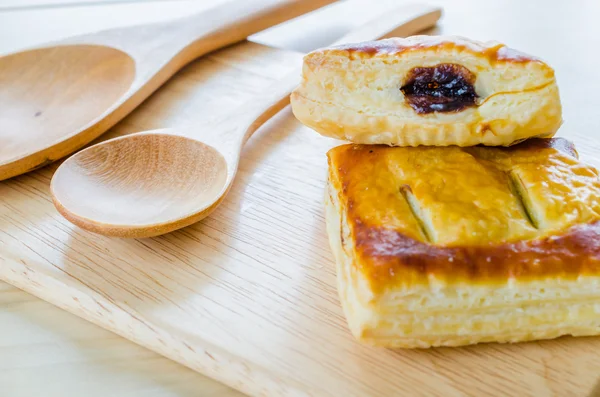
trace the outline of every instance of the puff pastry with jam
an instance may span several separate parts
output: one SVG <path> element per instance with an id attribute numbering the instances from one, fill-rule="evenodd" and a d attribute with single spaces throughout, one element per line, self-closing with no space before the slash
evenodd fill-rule
<path id="1" fill-rule="evenodd" d="M 484 43 L 456 37 L 428 36 L 415 36 L 403 39 L 398 38 L 332 47 L 315 51 L 304 57 L 302 82 L 291 96 L 293 112 L 300 121 L 323 135 L 365 144 L 384 144 L 396 146 L 430 145 L 435 146 L 510 145 L 531 137 L 549 137 L 554 135 L 562 121 L 560 98 L 553 69 L 541 60 L 514 50 L 495 42 Z"/>
<path id="2" fill-rule="evenodd" d="M 391 347 L 455 346 L 483 342 L 514 342 L 557 337 L 561 335 L 594 335 L 600 333 L 600 179 L 595 169 L 580 162 L 572 145 L 563 139 L 533 139 L 511 147 L 431 147 L 405 148 L 348 144 L 333 149 L 328 153 L 329 171 L 327 206 L 328 235 L 337 263 L 339 293 L 351 331 L 358 339 L 373 344 Z"/>

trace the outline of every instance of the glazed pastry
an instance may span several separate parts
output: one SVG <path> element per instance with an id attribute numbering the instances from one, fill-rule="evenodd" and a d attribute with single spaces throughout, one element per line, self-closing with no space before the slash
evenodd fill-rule
<path id="1" fill-rule="evenodd" d="M 302 82 L 291 96 L 294 115 L 303 123 L 323 135 L 358 143 L 400 146 L 430 145 L 435 146 L 510 145 L 531 137 L 552 137 L 562 123 L 560 100 L 553 69 L 537 58 L 518 52 L 498 43 L 483 43 L 455 37 L 414 36 L 404 39 L 398 38 L 333 47 L 314 51 L 304 57 Z"/>
<path id="2" fill-rule="evenodd" d="M 390 347 L 456 346 L 483 342 L 514 342 L 557 337 L 561 335 L 595 335 L 600 333 L 600 179 L 595 169 L 580 162 L 572 145 L 563 139 L 533 139 L 511 147 L 429 147 L 405 148 L 348 144 L 333 149 L 328 153 L 329 175 L 326 216 L 329 240 L 337 261 L 338 289 L 351 331 L 360 341 Z"/>

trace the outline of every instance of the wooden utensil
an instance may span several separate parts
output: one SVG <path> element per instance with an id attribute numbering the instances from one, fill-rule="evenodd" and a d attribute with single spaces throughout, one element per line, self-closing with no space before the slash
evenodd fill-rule
<path id="1" fill-rule="evenodd" d="M 55 206 L 64 217 L 81 228 L 101 234 L 122 237 L 149 237 L 167 233 L 196 222 L 210 214 L 223 199 L 231 186 L 237 170 L 242 147 L 249 137 L 264 123 L 289 103 L 289 94 L 298 83 L 300 71 L 295 71 L 281 81 L 262 98 L 255 99 L 233 112 L 229 120 L 200 126 L 194 130 L 185 131 L 166 129 L 140 133 L 110 140 L 91 147 L 76 154 L 63 163 L 52 177 L 51 190 Z M 434 25 L 441 16 L 441 9 L 420 5 L 401 7 L 373 21 L 343 37 L 338 43 L 354 42 L 378 38 L 390 33 L 402 36 L 413 34 Z"/>
<path id="2" fill-rule="evenodd" d="M 176 72 L 192 60 L 209 52 L 237 42 L 252 34 L 334 2 L 334 0 L 237 0 L 193 16 L 168 22 L 114 29 L 60 41 L 49 46 L 17 53 L 0 58 L 0 164 L 0 181 L 43 166 L 71 153 L 96 138 L 129 113 Z"/>

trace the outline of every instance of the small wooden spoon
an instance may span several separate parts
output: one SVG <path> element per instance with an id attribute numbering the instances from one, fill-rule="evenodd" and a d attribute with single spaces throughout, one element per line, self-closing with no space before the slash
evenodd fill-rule
<path id="1" fill-rule="evenodd" d="M 236 0 L 187 18 L 167 22 L 116 29 L 68 39 L 45 47 L 8 55 L 0 59 L 0 181 L 43 166 L 73 152 L 96 138 L 129 113 L 184 65 L 204 54 L 242 40 L 252 34 L 334 2 L 334 0 Z"/>
<path id="2" fill-rule="evenodd" d="M 135 134 L 109 140 L 86 149 L 72 156 L 59 167 L 52 179 L 51 190 L 55 206 L 64 217 L 81 228 L 105 235 L 124 237 L 149 237 L 163 234 L 194 223 L 210 214 L 223 199 L 231 186 L 238 167 L 242 146 L 259 127 L 289 103 L 289 95 L 299 81 L 299 70 L 279 82 L 262 98 L 256 99 L 234 111 L 231 120 L 213 125 L 206 125 L 196 131 L 183 131 L 167 129 Z M 440 9 L 424 6 L 404 6 L 385 15 L 342 38 L 339 43 L 362 41 L 379 38 L 393 31 L 398 36 L 410 35 L 435 25 L 441 14 Z"/>

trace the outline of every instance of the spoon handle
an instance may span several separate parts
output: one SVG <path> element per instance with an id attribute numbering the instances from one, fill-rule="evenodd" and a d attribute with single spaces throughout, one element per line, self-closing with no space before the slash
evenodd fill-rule
<path id="1" fill-rule="evenodd" d="M 435 25 L 441 16 L 441 8 L 420 4 L 414 4 L 397 8 L 362 25 L 357 29 L 352 30 L 334 43 L 333 45 L 379 39 L 388 36 L 408 36 L 422 31 Z M 266 90 L 267 94 L 243 105 L 235 112 L 239 114 L 246 114 L 245 122 L 239 123 L 240 128 L 232 129 L 229 134 L 234 135 L 219 137 L 228 142 L 228 146 L 239 150 L 255 131 L 278 112 L 289 104 L 289 96 L 300 80 L 301 71 L 299 67 Z M 229 146 L 232 139 L 236 139 L 236 144 Z"/>
<path id="2" fill-rule="evenodd" d="M 150 66 L 148 70 L 141 70 L 141 74 L 152 73 L 165 66 L 166 60 L 173 73 L 191 61 L 205 54 L 243 40 L 251 35 L 335 2 L 337 0 L 231 0 L 217 6 L 189 16 L 168 21 L 106 30 L 65 40 L 60 44 L 93 44 L 114 47 L 130 55 L 143 67 Z"/>
<path id="3" fill-rule="evenodd" d="M 310 12 L 332 3 L 337 0 L 235 0 L 195 15 L 163 24 L 162 29 L 168 31 L 175 31 L 185 43 L 190 45 L 184 50 L 193 60 L 199 56 L 245 39 L 255 33 Z"/>

